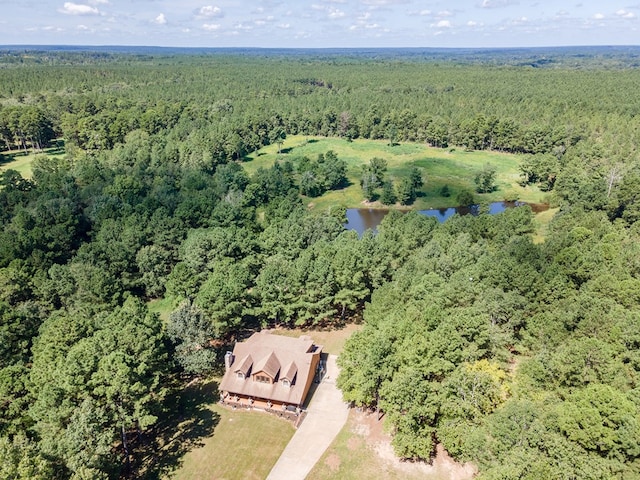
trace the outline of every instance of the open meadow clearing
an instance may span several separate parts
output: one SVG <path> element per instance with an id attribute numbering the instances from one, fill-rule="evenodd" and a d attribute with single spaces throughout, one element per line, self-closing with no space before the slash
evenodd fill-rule
<path id="1" fill-rule="evenodd" d="M 34 159 L 38 156 L 43 155 L 50 158 L 59 158 L 65 155 L 64 147 L 55 147 L 43 149 L 40 153 L 32 150 L 25 152 L 21 150 L 15 150 L 2 153 L 4 160 L 0 161 L 0 172 L 11 169 L 18 171 L 22 176 L 24 178 L 31 178 L 32 174 L 32 164 Z"/>
<path id="2" fill-rule="evenodd" d="M 260 168 L 270 168 L 276 160 L 283 162 L 291 160 L 295 169 L 296 159 L 305 156 L 313 160 L 319 155 L 331 150 L 347 163 L 347 175 L 350 185 L 343 189 L 330 191 L 317 198 L 306 198 L 307 203 L 317 209 L 324 209 L 337 205 L 352 208 L 363 207 L 363 194 L 359 183 L 363 166 L 375 157 L 386 159 L 388 168 L 385 176 L 397 182 L 408 175 L 412 167 L 420 168 L 425 183 L 412 208 L 427 209 L 458 206 L 456 196 L 461 191 L 475 192 L 474 176 L 487 164 L 496 168 L 496 188 L 492 193 L 474 194 L 477 202 L 489 202 L 507 200 L 519 200 L 532 203 L 542 203 L 545 195 L 536 187 L 520 185 L 520 156 L 490 151 L 467 151 L 457 148 L 444 149 L 434 148 L 418 143 L 403 143 L 392 146 L 385 140 L 349 140 L 338 138 L 310 137 L 299 135 L 287 137 L 279 150 L 277 145 L 267 146 L 248 156 L 243 166 L 250 175 Z M 446 184 L 450 193 L 449 197 L 442 196 L 441 191 Z"/>

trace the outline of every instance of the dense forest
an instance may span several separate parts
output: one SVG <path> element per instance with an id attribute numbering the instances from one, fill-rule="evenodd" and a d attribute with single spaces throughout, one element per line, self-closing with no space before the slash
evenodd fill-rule
<path id="1" fill-rule="evenodd" d="M 6 168 L 0 175 L 0 478 L 104 479 L 132 475 L 137 455 L 168 406 L 166 398 L 191 375 L 208 374 L 220 367 L 220 346 L 265 326 L 330 325 L 361 318 L 365 326 L 346 343 L 339 384 L 347 401 L 380 410 L 393 435 L 397 455 L 412 459 L 429 459 L 440 441 L 456 459 L 475 461 L 483 479 L 635 478 L 640 475 L 640 221 L 640 99 L 636 94 L 640 73 L 627 56 L 600 59 L 558 52 L 551 62 L 526 53 L 480 56 L 357 55 L 341 53 L 174 53 L 44 52 L 0 51 L 0 165 L 20 154 L 64 146 L 65 156 L 36 155 L 30 177 Z M 527 206 L 496 215 L 456 216 L 443 224 L 415 213 L 390 212 L 375 235 L 345 231 L 342 206 L 320 211 L 309 209 L 302 199 L 344 186 L 344 163 L 331 151 L 315 159 L 289 159 L 284 151 L 279 162 L 248 175 L 242 165 L 247 155 L 293 134 L 425 143 L 435 147 L 502 151 L 519 155 L 523 183 L 541 188 L 559 209 L 542 244 L 532 242 L 533 215 Z M 167 298 L 175 306 L 166 323 L 149 310 L 149 300 Z"/>

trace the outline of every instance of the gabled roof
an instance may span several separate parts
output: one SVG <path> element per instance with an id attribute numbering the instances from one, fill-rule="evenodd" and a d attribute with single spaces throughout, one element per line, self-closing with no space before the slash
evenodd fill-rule
<path id="1" fill-rule="evenodd" d="M 251 368 L 253 363 L 252 355 L 248 354 L 238 362 L 233 362 L 235 364 L 237 363 L 237 367 L 234 367 L 233 371 L 236 373 L 241 372 L 246 376 Z"/>
<path id="2" fill-rule="evenodd" d="M 236 344 L 233 350 L 233 363 L 220 382 L 219 390 L 247 397 L 258 398 L 295 405 L 299 405 L 303 403 L 314 377 L 322 347 L 315 345 L 309 337 L 294 338 L 271 334 L 268 330 L 254 334 L 247 340 Z M 255 374 L 262 372 L 274 379 L 273 383 L 254 381 Z M 241 371 L 247 376 L 250 371 L 252 375 L 247 378 L 238 378 L 237 371 Z M 289 380 L 289 386 L 280 381 L 284 379 Z"/>
<path id="3" fill-rule="evenodd" d="M 291 363 L 284 368 L 283 368 L 281 372 L 280 379 L 286 379 L 292 382 L 297 373 L 297 367 L 294 361 L 291 362 Z"/>
<path id="4" fill-rule="evenodd" d="M 260 372 L 264 372 L 274 380 L 280 370 L 280 363 L 273 350 L 268 355 L 262 358 L 255 363 L 253 370 L 254 375 Z"/>

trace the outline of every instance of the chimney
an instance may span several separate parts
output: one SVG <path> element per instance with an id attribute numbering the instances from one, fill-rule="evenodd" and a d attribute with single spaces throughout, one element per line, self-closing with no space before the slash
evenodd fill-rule
<path id="1" fill-rule="evenodd" d="M 228 371 L 233 363 L 234 361 L 234 356 L 232 352 L 231 351 L 227 351 L 224 358 L 225 360 L 225 371 Z"/>

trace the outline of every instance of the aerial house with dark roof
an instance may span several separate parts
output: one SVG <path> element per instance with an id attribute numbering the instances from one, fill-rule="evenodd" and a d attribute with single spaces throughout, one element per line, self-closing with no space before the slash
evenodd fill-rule
<path id="1" fill-rule="evenodd" d="M 237 343 L 232 352 L 227 352 L 225 359 L 226 370 L 219 387 L 222 401 L 241 406 L 270 409 L 302 408 L 320 364 L 322 346 L 315 345 L 309 336 L 294 338 L 271 334 L 268 330 L 253 334 L 247 341 Z"/>

